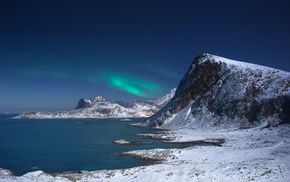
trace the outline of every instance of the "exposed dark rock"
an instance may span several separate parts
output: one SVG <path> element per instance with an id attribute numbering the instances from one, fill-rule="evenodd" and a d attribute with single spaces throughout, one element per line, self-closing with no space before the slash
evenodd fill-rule
<path id="1" fill-rule="evenodd" d="M 175 139 L 171 137 L 172 136 L 167 135 L 164 133 L 144 133 L 142 134 L 138 134 L 136 135 L 144 138 L 146 138 L 155 139 L 165 141 L 171 141 Z"/>
<path id="2" fill-rule="evenodd" d="M 80 109 L 89 107 L 91 104 L 92 103 L 86 102 L 83 98 L 81 99 L 80 99 L 75 109 Z"/>
<path id="3" fill-rule="evenodd" d="M 230 124 L 237 126 L 238 125 L 243 128 L 252 127 L 262 122 L 269 123 L 274 126 L 275 125 L 285 123 L 290 123 L 290 73 L 270 68 L 253 65 L 246 63 L 234 63 L 219 57 L 206 54 L 201 54 L 195 58 L 187 72 L 178 85 L 175 95 L 167 105 L 148 120 L 148 126 L 160 126 L 168 123 L 169 118 L 172 127 L 176 121 L 175 127 L 182 125 L 193 125 L 192 121 L 198 122 L 202 125 L 206 125 L 206 122 L 211 122 L 213 125 Z M 180 113 L 186 107 L 190 112 L 190 116 L 184 111 Z M 171 119 L 173 115 L 176 115 Z"/>
<path id="4" fill-rule="evenodd" d="M 175 157 L 170 150 L 171 149 L 151 149 L 153 150 L 141 151 L 136 151 L 122 152 L 114 156 L 131 156 L 136 158 L 145 160 L 150 161 L 155 163 L 156 162 L 161 162 L 165 160 L 170 157 L 172 158 Z"/>
<path id="5" fill-rule="evenodd" d="M 94 110 L 95 112 L 103 114 L 110 114 L 111 113 L 111 109 L 101 108 L 99 109 Z"/>
<path id="6" fill-rule="evenodd" d="M 132 103 L 123 101 L 117 101 L 114 103 L 116 103 L 126 108 L 128 108 L 132 107 Z"/>
<path id="7" fill-rule="evenodd" d="M 221 138 L 218 138 L 214 139 L 216 138 L 212 139 L 198 140 L 191 141 L 179 142 L 168 141 L 170 142 L 167 141 L 164 141 L 164 143 L 171 144 L 175 145 L 174 146 L 174 148 L 185 148 L 195 146 L 221 146 L 225 143 L 225 139 Z"/>
<path id="8" fill-rule="evenodd" d="M 190 101 L 195 99 L 203 94 L 212 86 L 212 84 L 216 82 L 222 74 L 222 72 L 224 69 L 225 65 L 221 63 L 211 62 L 209 61 L 211 60 L 206 61 L 202 64 L 199 64 L 200 60 L 206 57 L 206 53 L 201 55 L 195 58 L 190 69 L 189 69 L 187 73 L 180 82 L 177 88 L 176 93 L 172 100 L 173 100 L 173 103 L 171 108 L 169 111 L 173 114 L 178 112 L 182 109 L 189 104 Z M 191 72 L 192 68 L 194 68 L 195 72 Z"/>

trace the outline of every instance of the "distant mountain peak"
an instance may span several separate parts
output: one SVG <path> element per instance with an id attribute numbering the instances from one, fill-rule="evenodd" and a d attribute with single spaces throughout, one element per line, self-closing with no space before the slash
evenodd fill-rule
<path id="1" fill-rule="evenodd" d="M 135 100 L 131 103 L 122 101 L 118 101 L 114 102 L 108 100 L 101 96 L 90 98 L 85 99 L 83 98 L 79 100 L 75 110 L 73 110 L 58 112 L 49 113 L 33 112 L 23 113 L 16 118 L 115 118 L 148 117 L 155 113 L 161 108 L 160 106 L 150 102 L 146 102 Z M 171 99 L 173 96 L 171 97 L 167 97 L 167 99 Z M 163 102 L 167 102 L 166 100 Z"/>
<path id="2" fill-rule="evenodd" d="M 94 100 L 99 101 L 107 101 L 107 99 L 105 97 L 101 96 L 97 96 L 93 98 Z"/>

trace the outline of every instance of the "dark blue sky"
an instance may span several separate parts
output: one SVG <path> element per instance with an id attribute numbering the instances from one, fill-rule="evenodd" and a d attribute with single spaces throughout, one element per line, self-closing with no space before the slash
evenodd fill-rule
<path id="1" fill-rule="evenodd" d="M 134 99 L 144 100 L 161 96 L 176 86 L 185 73 L 194 57 L 199 54 L 205 52 L 243 61 L 255 63 L 280 69 L 290 72 L 290 1 L 273 1 L 257 0 L 253 1 L 211 0 L 189 1 L 183 0 L 178 1 L 154 0 L 98 0 L 25 0 L 1 0 L 0 6 L 0 112 L 19 112 L 35 110 L 46 111 L 54 111 L 75 108 L 78 99 L 101 95 L 111 100 L 121 100 L 130 101 Z"/>

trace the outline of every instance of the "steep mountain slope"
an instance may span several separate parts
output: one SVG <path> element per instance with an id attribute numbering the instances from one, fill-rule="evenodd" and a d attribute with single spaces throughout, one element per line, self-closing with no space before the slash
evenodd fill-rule
<path id="1" fill-rule="evenodd" d="M 140 101 L 136 100 L 130 103 L 121 101 L 113 102 L 108 100 L 101 96 L 98 96 L 94 98 L 84 99 L 80 99 L 77 105 L 75 110 L 56 112 L 45 113 L 39 112 L 30 112 L 24 113 L 16 117 L 21 119 L 28 118 L 36 118 L 34 119 L 41 118 L 119 118 L 148 117 L 152 115 L 158 111 L 162 107 L 156 103 L 151 101 L 145 102 Z M 167 95 L 158 99 L 162 104 L 168 102 L 173 96 L 173 94 L 167 94 Z"/>
<path id="2" fill-rule="evenodd" d="M 176 89 L 175 87 L 174 89 L 172 89 L 169 93 L 164 96 L 153 100 L 149 100 L 148 102 L 153 103 L 156 105 L 160 106 L 161 107 L 165 106 L 173 97 L 175 95 Z"/>
<path id="3" fill-rule="evenodd" d="M 237 128 L 247 128 L 261 124 L 270 126 L 290 122 L 290 73 L 275 69 L 263 66 L 231 60 L 224 58 L 208 54 L 201 54 L 195 58 L 187 72 L 182 79 L 177 87 L 176 94 L 168 104 L 158 112 L 147 120 L 147 126 L 161 126 L 164 128 L 195 128 L 200 127 L 209 128 L 209 126 L 214 126 L 218 128 L 232 127 Z"/>

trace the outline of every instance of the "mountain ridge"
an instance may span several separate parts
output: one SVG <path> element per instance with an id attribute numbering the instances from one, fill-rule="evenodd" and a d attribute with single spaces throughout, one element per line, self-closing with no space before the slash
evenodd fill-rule
<path id="1" fill-rule="evenodd" d="M 66 111 L 52 112 L 45 113 L 43 112 L 29 112 L 23 113 L 15 117 L 17 119 L 47 119 L 68 118 L 131 118 L 148 117 L 152 115 L 159 110 L 163 106 L 153 100 L 145 101 L 146 102 L 135 100 L 132 102 L 117 101 L 115 102 L 109 100 L 102 96 L 97 96 L 90 98 L 83 98 L 79 100 L 77 105 L 75 109 Z M 157 100 L 162 104 L 167 103 L 173 97 L 172 90 L 167 94 Z"/>
<path id="2" fill-rule="evenodd" d="M 177 87 L 175 95 L 166 106 L 162 108 L 163 112 L 158 112 L 152 116 L 146 121 L 146 125 L 152 127 L 152 126 L 173 129 L 185 127 L 192 128 L 200 127 L 209 128 L 214 126 L 222 128 L 225 127 L 245 128 L 255 126 L 260 124 L 273 125 L 290 122 L 290 73 L 272 68 L 233 60 L 208 54 L 201 54 L 195 58 Z"/>

